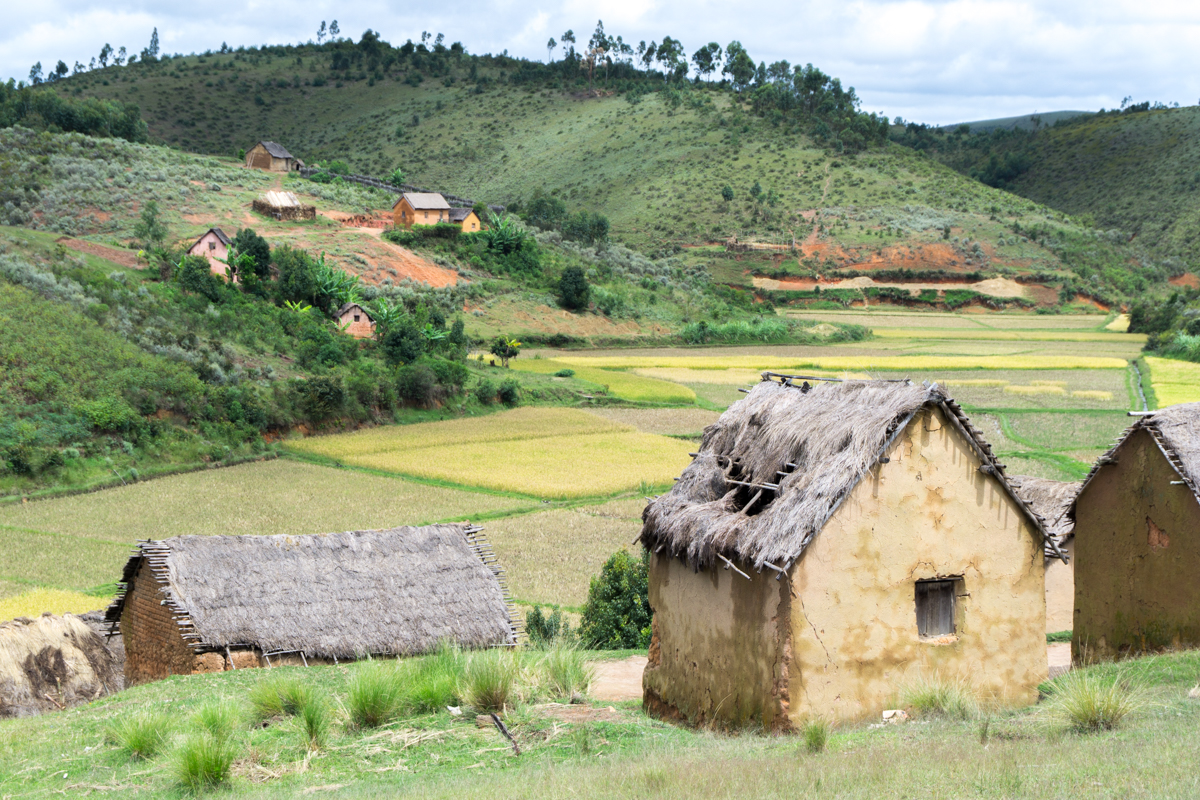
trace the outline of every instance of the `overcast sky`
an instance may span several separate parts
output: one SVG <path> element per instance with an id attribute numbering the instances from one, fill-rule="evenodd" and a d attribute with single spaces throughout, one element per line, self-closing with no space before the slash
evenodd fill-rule
<path id="1" fill-rule="evenodd" d="M 608 33 L 634 43 L 669 35 L 682 41 L 689 54 L 704 43 L 740 40 L 756 61 L 812 63 L 857 89 L 865 110 L 937 124 L 1065 109 L 1091 110 L 1119 105 L 1122 97 L 1187 105 L 1200 103 L 1200 1 L 1183 0 L 762 0 L 753 4 L 688 0 L 562 0 L 552 3 L 487 0 L 441 6 L 361 0 L 350 5 L 324 0 L 212 0 L 199 4 L 145 0 L 100 4 L 87 0 L 46 0 L 9 5 L 0 39 L 0 75 L 26 79 L 34 61 L 48 69 L 59 60 L 88 63 L 106 42 L 137 52 L 147 45 L 152 28 L 158 27 L 163 51 L 189 53 L 229 45 L 293 43 L 312 39 L 321 21 L 337 19 L 343 35 L 356 39 L 369 27 L 396 45 L 427 30 L 463 43 L 470 53 L 503 52 L 544 61 L 546 40 L 571 28 L 584 42 L 601 17 Z"/>

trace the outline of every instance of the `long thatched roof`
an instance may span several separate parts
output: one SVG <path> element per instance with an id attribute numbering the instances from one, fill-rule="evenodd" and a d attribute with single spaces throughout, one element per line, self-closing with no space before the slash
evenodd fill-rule
<path id="1" fill-rule="evenodd" d="M 851 491 L 883 457 L 889 446 L 916 414 L 926 408 L 940 407 L 977 452 L 983 471 L 993 475 L 1031 521 L 1037 533 L 1046 536 L 1040 519 L 1011 489 L 990 447 L 959 407 L 935 385 L 917 385 L 907 381 L 848 381 L 798 385 L 801 379 L 764 373 L 764 379 L 706 430 L 700 450 L 671 491 L 651 502 L 644 511 L 642 541 L 650 549 L 665 549 L 699 569 L 721 557 L 737 557 L 761 570 L 765 565 L 784 570 L 797 560 Z"/>
<path id="2" fill-rule="evenodd" d="M 1043 520 L 1047 534 L 1061 547 L 1074 533 L 1074 520 L 1067 514 L 1083 482 L 1065 482 L 1027 476 L 1011 476 L 1010 481 L 1022 498 Z M 1047 546 L 1047 556 L 1053 556 L 1053 550 Z"/>
<path id="3" fill-rule="evenodd" d="M 1079 490 L 1078 497 L 1100 469 L 1115 461 L 1117 452 L 1129 437 L 1139 431 L 1145 431 L 1152 437 L 1166 458 L 1196 498 L 1200 503 L 1200 402 L 1175 405 L 1144 415 L 1122 433 L 1107 453 L 1097 459 Z M 1070 517 L 1074 518 L 1075 506 L 1073 501 L 1069 510 Z"/>
<path id="4" fill-rule="evenodd" d="M 408 655 L 430 650 L 443 638 L 469 648 L 513 643 L 515 636 L 501 573 L 478 528 L 462 523 L 300 536 L 184 536 L 140 543 L 124 569 L 124 586 L 105 617 L 115 626 L 119 622 L 128 589 L 144 564 L 160 585 L 164 599 L 186 640 L 198 651 L 253 646 L 267 653 L 301 652 L 308 656 L 349 659 L 369 654 Z"/>

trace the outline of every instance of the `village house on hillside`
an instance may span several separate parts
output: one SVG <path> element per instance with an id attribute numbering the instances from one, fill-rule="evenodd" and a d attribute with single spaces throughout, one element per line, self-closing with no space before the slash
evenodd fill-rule
<path id="1" fill-rule="evenodd" d="M 1200 402 L 1171 406 L 1143 417 L 1123 433 L 1111 450 L 1097 460 L 1069 511 L 1075 526 L 1075 614 L 1071 656 L 1080 663 L 1172 647 L 1200 646 L 1200 466 Z"/>
<path id="2" fill-rule="evenodd" d="M 188 249 L 187 254 L 194 256 L 203 256 L 209 261 L 211 272 L 224 278 L 226 274 L 226 263 L 231 242 L 228 236 L 219 228 L 210 228 Z"/>
<path id="3" fill-rule="evenodd" d="M 1043 520 L 1046 532 L 1058 547 L 1045 547 L 1045 560 L 1046 633 L 1053 633 L 1072 630 L 1075 601 L 1074 586 L 1074 521 L 1067 513 L 1082 484 L 1078 482 L 1063 482 L 1026 476 L 1010 476 L 1010 482 L 1026 502 Z M 1060 553 L 1066 557 L 1065 561 L 1058 557 Z"/>
<path id="4" fill-rule="evenodd" d="M 470 649 L 513 643 L 515 635 L 502 575 L 478 527 L 459 523 L 383 530 L 292 536 L 184 536 L 140 543 L 124 568 L 121 588 L 105 619 L 124 636 L 126 681 L 130 686 L 169 676 L 284 664 L 336 663 L 366 656 L 412 655 L 431 651 L 443 638 Z"/>
<path id="5" fill-rule="evenodd" d="M 440 193 L 421 193 L 405 192 L 396 202 L 393 207 L 394 225 L 399 228 L 410 228 L 414 225 L 431 225 L 450 221 L 451 207 Z"/>
<path id="6" fill-rule="evenodd" d="M 340 307 L 334 315 L 338 326 L 355 338 L 362 339 L 373 338 L 375 330 L 375 322 L 369 313 L 359 303 L 346 303 Z"/>
<path id="7" fill-rule="evenodd" d="M 286 172 L 297 171 L 304 166 L 304 162 L 293 156 L 281 145 L 274 142 L 260 141 L 246 152 L 245 163 L 247 167 L 279 172 Z"/>
<path id="8" fill-rule="evenodd" d="M 935 676 L 966 682 L 981 697 L 1015 706 L 1036 702 L 1038 684 L 1047 678 L 1043 549 L 1049 541 L 1042 522 L 1013 489 L 983 436 L 938 386 L 896 381 L 809 382 L 764 372 L 764 379 L 706 430 L 701 447 L 672 490 L 646 506 L 641 542 L 650 551 L 649 596 L 653 619 L 649 661 L 643 677 L 644 705 L 649 712 L 693 721 L 790 729 L 813 717 L 852 719 L 880 713 L 910 682 Z"/>
<path id="9" fill-rule="evenodd" d="M 470 208 L 451 208 L 449 214 L 449 221 L 460 225 L 463 232 L 476 232 L 482 229 L 481 222 L 477 214 Z"/>

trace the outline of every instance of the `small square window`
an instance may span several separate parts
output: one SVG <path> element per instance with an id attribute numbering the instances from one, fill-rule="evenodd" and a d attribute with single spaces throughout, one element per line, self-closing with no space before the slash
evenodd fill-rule
<path id="1" fill-rule="evenodd" d="M 208 243 L 208 247 L 210 251 L 215 250 L 216 243 L 211 241 Z"/>
<path id="2" fill-rule="evenodd" d="M 955 616 L 956 580 L 926 580 L 916 582 L 915 595 L 918 633 L 921 638 L 936 637 L 955 634 Z"/>
<path id="3" fill-rule="evenodd" d="M 353 318 L 354 322 L 359 322 L 360 320 L 360 315 L 356 314 L 355 314 Z"/>

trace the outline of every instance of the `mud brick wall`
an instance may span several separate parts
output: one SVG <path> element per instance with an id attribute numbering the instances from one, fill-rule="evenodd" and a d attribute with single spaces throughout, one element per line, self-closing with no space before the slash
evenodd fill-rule
<path id="1" fill-rule="evenodd" d="M 161 591 L 161 586 L 147 564 L 143 562 L 136 572 L 128 592 L 120 623 L 120 628 L 125 647 L 125 683 L 129 686 L 161 679 L 173 674 L 192 674 L 195 655 L 180 634 L 178 625 L 167 606 L 161 603 L 165 596 Z"/>

